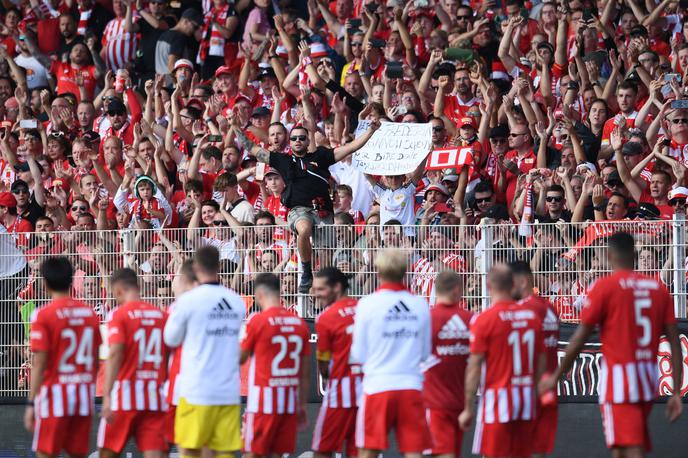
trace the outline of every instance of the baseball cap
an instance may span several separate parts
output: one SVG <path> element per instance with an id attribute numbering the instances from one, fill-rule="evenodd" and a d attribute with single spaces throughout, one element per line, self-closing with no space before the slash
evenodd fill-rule
<path id="1" fill-rule="evenodd" d="M 476 127 L 475 119 L 472 117 L 464 117 L 460 119 L 459 127 L 461 128 L 467 126 L 473 127 L 474 129 L 478 127 Z"/>
<path id="2" fill-rule="evenodd" d="M 217 68 L 214 74 L 215 77 L 219 77 L 220 75 L 227 74 L 233 75 L 234 73 L 232 69 L 228 66 L 223 65 Z"/>
<path id="3" fill-rule="evenodd" d="M 26 190 L 27 191 L 29 191 L 29 186 L 24 180 L 18 179 L 12 183 L 11 188 L 11 192 L 14 193 L 18 190 L 22 188 Z"/>
<path id="4" fill-rule="evenodd" d="M 448 197 L 450 194 L 446 186 L 442 184 L 432 184 L 426 188 L 425 187 L 424 196 L 426 196 L 429 191 L 433 190 L 441 193 Z"/>
<path id="5" fill-rule="evenodd" d="M 30 168 L 28 162 L 19 162 L 13 166 L 13 167 L 16 172 L 29 172 Z"/>
<path id="6" fill-rule="evenodd" d="M 117 99 L 113 99 L 108 105 L 107 114 L 111 115 L 120 114 L 126 114 L 126 108 L 124 104 L 121 100 Z"/>
<path id="7" fill-rule="evenodd" d="M 537 45 L 537 49 L 541 49 L 544 48 L 548 49 L 551 53 L 554 53 L 554 49 L 553 45 L 546 40 L 544 40 Z"/>
<path id="8" fill-rule="evenodd" d="M 312 58 L 317 58 L 324 57 L 328 55 L 326 47 L 321 43 L 316 43 L 318 42 L 310 44 L 310 53 Z"/>
<path id="9" fill-rule="evenodd" d="M 263 106 L 259 106 L 259 107 L 254 108 L 251 117 L 259 117 L 270 116 L 271 112 L 268 108 Z"/>
<path id="10" fill-rule="evenodd" d="M 11 192 L 1 192 L 0 195 L 0 206 L 6 207 L 9 208 L 15 208 L 17 204 L 15 197 L 13 196 Z"/>
<path id="11" fill-rule="evenodd" d="M 188 8 L 182 13 L 181 18 L 186 19 L 194 23 L 199 26 L 204 23 L 204 18 L 202 14 L 197 10 L 192 8 Z"/>
<path id="12" fill-rule="evenodd" d="M 278 170 L 273 167 L 267 166 L 266 164 L 264 175 L 265 176 L 272 174 L 281 175 Z"/>
<path id="13" fill-rule="evenodd" d="M 635 217 L 645 219 L 660 219 L 661 213 L 657 206 L 651 203 L 645 202 L 641 202 L 637 207 L 635 213 Z"/>
<path id="14" fill-rule="evenodd" d="M 509 130 L 507 126 L 503 125 L 497 125 L 490 130 L 489 137 L 490 139 L 497 138 L 507 138 L 509 135 Z"/>
<path id="15" fill-rule="evenodd" d="M 276 77 L 274 70 L 270 67 L 266 68 L 264 67 L 259 70 L 257 77 L 258 81 L 266 77 Z"/>
<path id="16" fill-rule="evenodd" d="M 175 71 L 181 68 L 187 68 L 193 71 L 193 64 L 190 60 L 186 59 L 178 59 L 175 63 L 173 71 Z"/>
<path id="17" fill-rule="evenodd" d="M 629 156 L 634 156 L 642 154 L 643 150 L 642 145 L 637 142 L 633 142 L 629 141 L 624 144 L 622 148 L 622 154 Z"/>
<path id="18" fill-rule="evenodd" d="M 670 201 L 674 199 L 688 199 L 688 188 L 680 186 L 675 188 L 671 189 L 668 194 L 668 200 Z"/>
<path id="19" fill-rule="evenodd" d="M 458 182 L 459 176 L 460 175 L 457 175 L 455 171 L 452 170 L 446 173 L 445 173 L 443 177 L 442 176 L 442 181 Z"/>
<path id="20" fill-rule="evenodd" d="M 97 132 L 93 131 L 86 131 L 82 136 L 81 134 L 81 138 L 87 142 L 90 143 L 100 142 L 101 138 L 99 134 Z"/>

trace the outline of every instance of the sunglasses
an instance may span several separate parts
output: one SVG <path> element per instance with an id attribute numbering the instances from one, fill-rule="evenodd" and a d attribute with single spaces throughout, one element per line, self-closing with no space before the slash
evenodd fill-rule
<path id="1" fill-rule="evenodd" d="M 290 139 L 292 141 L 306 141 L 308 137 L 305 135 L 299 135 L 297 136 L 291 136 Z"/>
<path id="2" fill-rule="evenodd" d="M 214 220 L 212 224 L 214 225 L 212 226 L 228 226 L 228 225 L 227 221 L 221 220 Z"/>
<path id="3" fill-rule="evenodd" d="M 29 190 L 25 188 L 20 188 L 22 189 L 16 189 L 12 191 L 12 194 L 29 194 Z"/>
<path id="4" fill-rule="evenodd" d="M 624 185 L 621 182 L 617 181 L 613 180 L 615 181 L 608 181 L 607 184 L 608 187 L 613 188 L 620 187 Z"/>
<path id="5" fill-rule="evenodd" d="M 362 46 L 362 42 L 352 42 L 351 45 L 353 47 L 360 47 Z"/>
<path id="6" fill-rule="evenodd" d="M 511 133 L 510 135 L 509 133 L 509 137 L 514 138 L 525 135 L 528 135 L 525 133 Z"/>
<path id="7" fill-rule="evenodd" d="M 676 118 L 670 120 L 672 124 L 676 125 L 681 124 L 688 124 L 688 119 L 686 118 Z"/>
<path id="8" fill-rule="evenodd" d="M 71 211 L 75 212 L 78 211 L 84 211 L 82 212 L 88 211 L 88 209 L 87 207 L 79 206 L 72 206 L 71 209 Z"/>
<path id="9" fill-rule="evenodd" d="M 473 17 L 469 15 L 464 15 L 462 16 L 457 16 L 457 20 L 469 20 Z"/>
<path id="10" fill-rule="evenodd" d="M 126 113 L 123 111 L 110 111 L 109 110 L 108 115 L 113 116 L 124 116 Z"/>
<path id="11" fill-rule="evenodd" d="M 475 199 L 476 203 L 486 203 L 491 201 L 492 197 L 493 196 L 488 196 L 490 197 L 476 198 Z"/>
<path id="12" fill-rule="evenodd" d="M 444 129 L 444 127 L 438 126 L 434 126 L 432 129 L 433 132 L 442 132 Z"/>
<path id="13" fill-rule="evenodd" d="M 548 196 L 544 199 L 548 202 L 562 202 L 563 200 L 563 198 L 558 196 Z"/>

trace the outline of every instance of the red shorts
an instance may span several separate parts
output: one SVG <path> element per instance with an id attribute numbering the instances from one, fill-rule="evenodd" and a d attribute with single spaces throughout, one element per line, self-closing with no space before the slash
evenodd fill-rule
<path id="1" fill-rule="evenodd" d="M 495 423 L 487 424 L 477 421 L 474 434 L 473 449 L 473 454 L 481 454 L 487 457 L 522 456 L 530 456 L 532 452 L 532 439 L 535 427 L 535 421 L 529 421 L 519 420 L 506 423 Z"/>
<path id="2" fill-rule="evenodd" d="M 108 423 L 103 419 L 101 419 L 98 430 L 97 444 L 100 449 L 107 449 L 119 453 L 123 450 L 129 438 L 133 436 L 139 451 L 167 451 L 168 447 L 165 438 L 166 413 L 150 411 L 115 411 L 112 423 Z"/>
<path id="3" fill-rule="evenodd" d="M 168 409 L 166 413 L 164 437 L 168 445 L 174 444 L 174 430 L 176 410 L 176 405 L 168 404 Z"/>
<path id="4" fill-rule="evenodd" d="M 371 394 L 364 394 L 358 410 L 356 422 L 356 447 L 371 450 L 384 450 L 388 448 L 388 434 L 392 428 L 395 432 L 400 453 L 419 453 L 428 448 L 432 445 L 430 435 L 425 418 L 425 411 L 420 390 L 398 390 Z"/>
<path id="5" fill-rule="evenodd" d="M 297 425 L 298 422 L 296 414 L 275 414 L 253 413 L 246 412 L 244 416 L 243 434 L 244 446 L 244 452 L 250 452 L 258 455 L 281 454 L 289 454 L 294 453 L 296 445 Z"/>
<path id="6" fill-rule="evenodd" d="M 600 405 L 601 412 L 606 444 L 609 448 L 641 446 L 647 451 L 651 451 L 651 443 L 647 423 L 648 418 L 653 406 L 653 402 L 642 402 L 634 404 L 615 404 L 607 403 Z"/>
<path id="7" fill-rule="evenodd" d="M 551 454 L 554 449 L 557 428 L 558 416 L 558 405 L 540 406 L 536 420 L 535 433 L 533 437 L 533 442 L 532 449 L 533 453 L 546 454 Z"/>
<path id="8" fill-rule="evenodd" d="M 322 403 L 316 422 L 313 434 L 312 449 L 314 452 L 331 453 L 346 451 L 347 456 L 357 456 L 357 449 L 355 443 L 356 408 L 332 408 L 328 407 L 327 403 Z"/>
<path id="9" fill-rule="evenodd" d="M 92 417 L 88 416 L 54 417 L 42 418 L 36 416 L 32 450 L 36 452 L 40 452 L 49 455 L 57 455 L 63 450 L 72 455 L 86 455 L 90 451 L 89 442 Z"/>
<path id="10" fill-rule="evenodd" d="M 427 408 L 425 412 L 426 419 L 432 440 L 432 449 L 426 450 L 426 454 L 436 455 L 445 454 L 454 454 L 456 458 L 461 456 L 461 451 L 463 435 L 463 431 L 460 427 L 458 421 L 459 412 L 448 410 L 433 409 Z"/>

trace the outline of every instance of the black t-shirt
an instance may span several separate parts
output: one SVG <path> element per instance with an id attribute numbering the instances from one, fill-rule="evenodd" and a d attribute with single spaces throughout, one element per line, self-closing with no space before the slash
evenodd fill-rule
<path id="1" fill-rule="evenodd" d="M 195 56 L 190 37 L 176 30 L 170 29 L 161 34 L 156 44 L 155 53 L 155 69 L 157 74 L 168 74 L 167 61 L 170 54 L 180 58 L 188 59 L 194 62 Z"/>
<path id="2" fill-rule="evenodd" d="M 20 214 L 21 217 L 31 222 L 32 226 L 35 228 L 36 223 L 39 218 L 45 215 L 45 209 L 36 202 L 35 195 L 32 194 L 26 211 Z"/>
<path id="3" fill-rule="evenodd" d="M 139 49 L 137 52 L 136 69 L 141 72 L 149 73 L 150 72 L 155 72 L 155 53 L 157 41 L 166 30 L 157 29 L 152 26 L 142 17 L 137 22 L 139 29 L 140 36 L 141 36 Z M 176 19 L 172 16 L 164 16 L 161 20 L 168 24 L 168 30 L 176 24 Z"/>
<path id="4" fill-rule="evenodd" d="M 317 207 L 333 213 L 333 206 L 329 190 L 329 180 L 330 176 L 329 167 L 335 163 L 334 150 L 322 147 L 318 147 L 315 152 L 307 154 L 303 157 L 293 156 L 280 153 L 271 153 L 269 165 L 279 171 L 286 183 L 286 187 L 282 195 L 282 202 L 287 208 L 302 207 L 312 208 Z"/>
<path id="5" fill-rule="evenodd" d="M 560 220 L 567 222 L 571 222 L 572 213 L 567 210 L 563 210 L 562 215 L 556 219 L 552 219 L 548 213 L 544 215 L 535 215 L 535 219 L 541 223 L 546 224 L 551 223 L 555 223 Z"/>

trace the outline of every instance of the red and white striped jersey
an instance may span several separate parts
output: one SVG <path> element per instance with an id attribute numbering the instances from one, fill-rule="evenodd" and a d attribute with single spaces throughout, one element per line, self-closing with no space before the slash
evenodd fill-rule
<path id="1" fill-rule="evenodd" d="M 527 421 L 535 419 L 535 368 L 538 357 L 544 350 L 544 345 L 541 320 L 534 310 L 509 301 L 495 303 L 490 308 L 476 317 L 471 325 L 470 349 L 471 353 L 484 355 L 482 385 L 477 420 L 485 424 L 504 423 L 519 420 Z"/>
<path id="2" fill-rule="evenodd" d="M 137 46 L 136 34 L 130 32 L 126 32 L 124 28 L 125 21 L 124 18 L 114 18 L 105 27 L 102 39 L 102 45 L 105 55 L 104 60 L 107 68 L 114 71 L 125 68 L 126 64 L 132 61 L 135 57 Z M 138 14 L 134 13 L 133 23 L 137 20 Z"/>
<path id="3" fill-rule="evenodd" d="M 61 298 L 52 301 L 43 308 L 35 310 L 31 318 L 30 345 L 32 352 L 46 352 L 48 356 L 41 387 L 35 400 L 36 413 L 40 418 L 74 416 L 91 416 L 94 411 L 95 384 L 97 368 L 97 352 L 102 340 L 100 335 L 98 318 L 93 309 L 85 303 L 69 298 Z"/>
<path id="4" fill-rule="evenodd" d="M 657 357 L 659 341 L 665 326 L 676 322 L 672 299 L 665 286 L 655 279 L 632 271 L 616 271 L 610 275 L 600 279 L 592 287 L 587 297 L 581 315 L 581 323 L 590 326 L 599 325 L 603 359 L 598 390 L 600 403 L 632 403 L 652 401 L 658 392 Z"/>
<path id="5" fill-rule="evenodd" d="M 167 352 L 162 338 L 166 317 L 164 312 L 150 304 L 140 301 L 133 301 L 122 305 L 112 312 L 108 324 L 108 345 L 122 344 L 124 348 L 124 357 L 111 392 L 112 411 L 163 411 L 167 409 L 165 400 L 164 385 L 166 377 L 166 368 Z"/>
<path id="6" fill-rule="evenodd" d="M 434 409 L 450 410 L 456 412 L 462 411 L 464 406 L 464 386 L 465 372 L 469 351 L 469 327 L 473 314 L 465 308 L 465 304 L 438 304 L 431 310 L 432 332 L 432 354 L 423 364 L 424 374 L 423 397 L 425 406 Z"/>
<path id="7" fill-rule="evenodd" d="M 421 257 L 413 264 L 413 278 L 412 283 L 414 292 L 420 296 L 424 297 L 432 307 L 436 303 L 435 286 L 434 282 L 438 274 L 438 272 L 432 262 L 425 257 Z M 450 253 L 441 258 L 442 267 L 453 270 L 457 272 L 465 272 L 465 263 L 462 255 Z"/>
<path id="8" fill-rule="evenodd" d="M 253 315 L 247 323 L 245 337 L 241 344 L 241 350 L 251 353 L 249 370 L 247 412 L 270 414 L 293 414 L 297 412 L 302 358 L 310 354 L 309 331 L 304 321 L 299 317 L 281 307 L 274 307 Z"/>
<path id="9" fill-rule="evenodd" d="M 360 364 L 349 364 L 349 355 L 351 347 L 355 312 L 357 299 L 346 297 L 332 304 L 317 317 L 315 327 L 318 338 L 316 355 L 318 360 L 329 362 L 329 377 L 323 403 L 332 408 L 347 408 L 356 407 L 362 390 L 362 374 Z"/>

